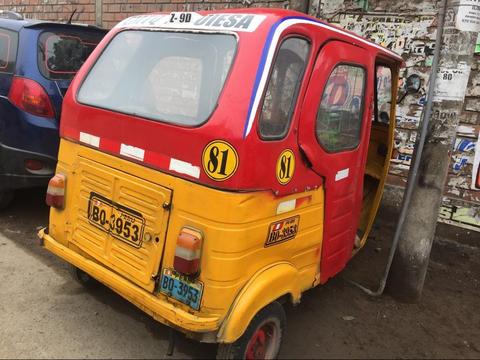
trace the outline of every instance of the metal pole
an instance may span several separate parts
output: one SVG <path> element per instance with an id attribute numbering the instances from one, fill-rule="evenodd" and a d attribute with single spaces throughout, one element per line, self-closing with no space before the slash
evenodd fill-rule
<path id="1" fill-rule="evenodd" d="M 351 280 L 346 280 L 359 288 L 369 295 L 374 296 L 379 296 L 383 294 L 388 276 L 401 234 L 415 185 L 417 181 L 419 167 L 426 138 L 428 131 L 429 121 L 432 113 L 433 101 L 433 97 L 439 64 L 440 52 L 441 52 L 445 17 L 447 6 L 447 0 L 443 0 L 443 4 L 439 7 L 438 18 L 438 23 L 433 62 L 429 82 L 429 87 L 427 97 L 427 101 L 421 125 L 420 137 L 415 147 L 412 159 L 412 166 L 409 173 L 406 189 L 402 202 L 401 210 L 388 258 L 388 261 L 378 289 L 373 291 Z"/>

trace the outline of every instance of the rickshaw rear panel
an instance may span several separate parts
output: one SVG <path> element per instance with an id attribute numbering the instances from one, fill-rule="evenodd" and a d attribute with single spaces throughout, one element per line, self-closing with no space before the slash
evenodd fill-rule
<path id="1" fill-rule="evenodd" d="M 277 198 L 270 192 L 231 193 L 211 188 L 199 190 L 200 185 L 130 162 L 126 163 L 121 159 L 86 147 L 78 147 L 70 142 L 62 140 L 58 171 L 66 175 L 67 179 L 82 179 L 82 183 L 68 183 L 65 202 L 80 205 L 63 210 L 51 209 L 49 235 L 55 239 L 62 239 L 62 245 L 74 249 L 89 259 L 121 275 L 149 292 L 158 293 L 158 284 L 161 268 L 172 268 L 178 234 L 183 227 L 188 226 L 193 228 L 208 229 L 208 239 L 203 246 L 200 267 L 201 271 L 199 279 L 203 285 L 202 313 L 218 315 L 223 318 L 229 310 L 229 305 L 247 282 L 264 268 L 287 261 L 298 273 L 299 289 L 305 290 L 311 287 L 317 273 L 320 256 L 323 221 L 323 189 L 315 190 L 303 195 L 307 198 L 298 207 L 295 217 L 299 218 L 303 231 L 290 239 L 272 239 L 270 227 L 291 217 L 287 214 L 274 215 L 282 202 L 291 201 L 299 196 Z M 146 220 L 144 234 L 150 234 L 151 240 L 142 242 L 143 252 L 132 254 L 135 248 L 113 237 L 109 240 L 100 229 L 88 225 L 88 204 L 91 194 L 85 175 L 92 165 L 92 157 L 98 163 L 94 179 L 97 183 L 96 192 L 105 195 L 112 189 L 107 185 L 102 193 L 101 175 L 112 177 L 114 183 L 127 174 L 137 174 L 138 182 L 135 187 L 139 196 L 129 199 L 114 197 L 109 199 L 121 200 L 123 204 L 136 201 L 140 198 L 146 198 L 161 183 L 161 192 L 166 193 L 165 187 L 173 189 L 170 209 L 159 213 L 168 221 L 158 222 L 153 215 L 141 213 Z M 188 306 L 165 297 L 160 292 L 159 297 L 169 301 L 186 310 L 191 310 Z M 150 263 L 158 265 L 162 253 L 164 257 L 160 266 L 147 267 Z M 145 181 L 140 179 L 148 179 L 149 186 L 143 186 Z M 108 167 L 108 173 L 98 171 Z M 84 175 L 76 178 L 75 173 Z M 118 189 L 124 184 L 119 182 Z M 136 202 L 136 209 L 141 208 Z M 212 208 L 207 204 L 215 204 Z"/>

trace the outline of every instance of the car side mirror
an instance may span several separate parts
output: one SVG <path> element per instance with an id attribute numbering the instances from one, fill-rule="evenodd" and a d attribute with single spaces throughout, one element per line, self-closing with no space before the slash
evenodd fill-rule
<path id="1" fill-rule="evenodd" d="M 408 94 L 413 94 L 418 93 L 421 87 L 421 80 L 420 76 L 416 74 L 411 74 L 406 80 L 405 89 L 398 99 L 397 100 L 397 104 L 401 103 Z"/>

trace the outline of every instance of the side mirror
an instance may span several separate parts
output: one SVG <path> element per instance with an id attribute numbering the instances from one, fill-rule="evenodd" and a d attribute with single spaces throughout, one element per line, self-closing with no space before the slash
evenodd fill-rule
<path id="1" fill-rule="evenodd" d="M 416 93 L 420 90 L 421 86 L 421 79 L 419 75 L 413 74 L 407 78 L 406 85 L 406 93 L 408 94 L 412 94 Z"/>
<path id="2" fill-rule="evenodd" d="M 421 80 L 420 76 L 416 74 L 411 74 L 406 80 L 405 89 L 403 92 L 397 100 L 397 104 L 401 103 L 408 94 L 414 94 L 418 92 L 420 90 L 421 86 Z"/>

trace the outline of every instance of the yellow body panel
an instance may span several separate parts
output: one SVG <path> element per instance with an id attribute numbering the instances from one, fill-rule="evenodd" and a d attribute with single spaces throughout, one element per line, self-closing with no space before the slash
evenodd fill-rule
<path id="1" fill-rule="evenodd" d="M 46 248 L 93 276 L 158 320 L 175 326 L 187 332 L 218 332 L 217 342 L 233 342 L 240 336 L 257 311 L 272 301 L 287 294 L 295 301 L 299 301 L 301 292 L 318 284 L 323 229 L 324 193 L 323 188 L 279 198 L 268 191 L 242 193 L 217 190 L 61 139 L 57 172 L 67 176 L 65 210 L 51 209 L 48 234 L 41 233 Z M 205 286 L 200 310 L 196 311 L 156 291 L 155 278 L 165 268 L 172 268 L 178 233 L 185 225 L 199 230 L 204 234 L 199 281 Z M 116 202 L 141 212 L 146 218 L 146 232 L 151 235 L 150 241 L 143 243 L 140 249 L 110 238 L 86 221 L 89 191 L 93 190 Z M 294 238 L 271 246 L 265 246 L 271 223 L 299 215 L 298 232 Z M 296 209 L 277 215 L 279 203 L 310 195 L 310 201 L 305 201 Z"/>

